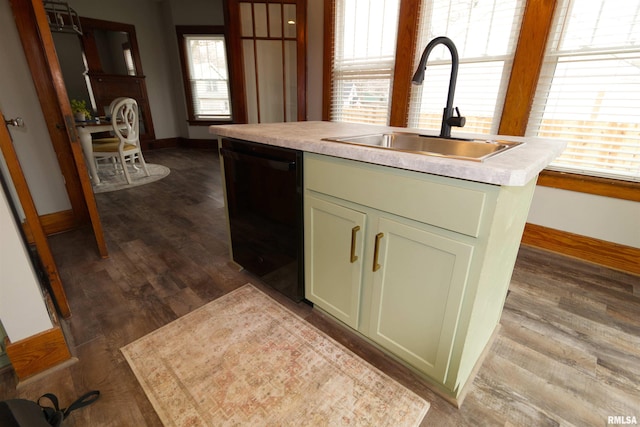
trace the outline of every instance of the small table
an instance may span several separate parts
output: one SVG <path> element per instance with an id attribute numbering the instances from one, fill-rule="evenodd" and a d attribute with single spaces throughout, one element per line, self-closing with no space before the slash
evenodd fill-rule
<path id="1" fill-rule="evenodd" d="M 81 122 L 76 122 L 76 127 L 83 151 L 93 181 L 97 186 L 101 183 L 99 179 L 95 162 L 93 158 L 93 147 L 91 134 L 113 130 L 113 127 L 111 123 Z"/>

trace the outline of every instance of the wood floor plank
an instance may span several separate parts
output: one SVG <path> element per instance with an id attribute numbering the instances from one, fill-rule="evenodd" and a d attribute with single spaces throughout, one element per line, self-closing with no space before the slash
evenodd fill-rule
<path id="1" fill-rule="evenodd" d="M 638 408 L 636 412 L 640 412 L 640 356 L 636 355 L 631 355 L 613 350 L 603 354 L 599 355 L 597 364 L 596 375 L 599 380 L 628 394 L 636 399 Z"/>
<path id="2" fill-rule="evenodd" d="M 554 391 L 565 394 L 563 401 L 579 409 L 583 412 L 591 414 L 591 418 L 600 417 L 600 422 L 606 419 L 607 414 L 628 413 L 636 409 L 637 401 L 635 396 L 626 393 L 599 380 L 594 374 L 581 371 L 568 366 L 553 358 L 531 350 L 523 345 L 501 336 L 496 341 L 492 350 L 494 354 L 502 358 L 513 362 L 520 368 L 529 372 L 529 377 L 546 378 L 545 386 L 553 387 Z M 596 425 L 594 424 L 577 424 L 581 425 Z"/>
<path id="3" fill-rule="evenodd" d="M 598 414 L 594 414 L 589 403 L 576 399 L 571 399 L 566 390 L 549 382 L 550 375 L 544 377 L 532 375 L 530 371 L 519 366 L 519 362 L 496 355 L 495 357 L 488 359 L 483 367 L 483 377 L 494 388 L 498 389 L 510 396 L 526 396 L 526 401 L 530 409 L 546 414 L 561 425 L 568 425 L 577 427 L 602 425 L 606 419 Z"/>
<path id="4" fill-rule="evenodd" d="M 568 366 L 595 377 L 599 358 L 588 350 L 591 348 L 579 339 L 547 324 L 542 324 L 522 315 L 509 310 L 503 312 L 501 335 L 513 341 L 526 346 L 531 350 L 543 354 Z"/>
<path id="5" fill-rule="evenodd" d="M 180 317 L 200 307 L 205 304 L 205 301 L 201 298 L 190 288 L 185 288 L 171 295 L 166 299 L 168 304 L 174 312 L 176 316 Z"/>
<path id="6" fill-rule="evenodd" d="M 545 413 L 534 406 L 524 396 L 516 394 L 506 385 L 482 375 L 476 378 L 474 382 L 474 391 L 465 402 L 465 419 L 470 423 L 467 425 L 473 425 L 473 420 L 481 420 L 482 425 L 546 426 L 553 427 L 560 425 L 558 421 L 551 418 Z"/>
<path id="7" fill-rule="evenodd" d="M 78 348 L 79 365 L 72 372 L 75 384 L 76 391 L 82 393 L 95 389 L 100 390 L 101 395 L 98 401 L 89 407 L 80 409 L 70 417 L 76 426 L 89 426 L 116 425 L 123 420 L 128 420 L 126 425 L 137 426 L 149 425 L 143 412 L 133 396 L 137 391 L 137 384 L 131 380 L 129 369 L 121 353 L 112 348 L 106 337 L 97 339 Z M 104 410 L 104 408 L 117 408 L 117 417 Z M 145 412 L 147 420 L 153 420 L 150 410 Z M 110 365 L 110 369 L 103 368 Z"/>
<path id="8" fill-rule="evenodd" d="M 631 354 L 636 354 L 640 348 L 640 336 L 635 336 L 615 328 L 609 325 L 601 323 L 597 320 L 581 316 L 574 313 L 558 309 L 554 310 L 548 310 L 544 304 L 530 299 L 518 300 L 514 298 L 508 298 L 505 307 L 522 310 L 528 310 L 542 322 L 549 322 L 564 330 L 569 332 L 575 336 L 581 338 L 595 347 L 604 348 L 617 348 L 624 352 Z M 540 309 L 536 312 L 534 308 Z"/>

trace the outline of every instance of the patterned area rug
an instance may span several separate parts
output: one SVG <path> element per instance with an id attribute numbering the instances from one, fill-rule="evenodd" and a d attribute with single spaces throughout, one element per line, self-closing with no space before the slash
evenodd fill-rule
<path id="1" fill-rule="evenodd" d="M 101 183 L 93 186 L 94 193 L 101 193 L 114 191 L 131 188 L 157 181 L 169 175 L 170 169 L 162 165 L 152 164 L 147 163 L 147 167 L 151 176 L 147 177 L 142 169 L 136 169 L 128 165 L 130 175 L 132 179 L 132 183 L 128 184 L 122 171 L 116 171 L 114 167 L 110 164 L 101 164 L 98 169 L 98 173 Z"/>
<path id="2" fill-rule="evenodd" d="M 383 426 L 410 426 L 420 424 L 429 407 L 429 403 L 370 365 L 251 285 L 246 285 L 210 303 L 126 346 L 121 350 L 165 426 Z"/>

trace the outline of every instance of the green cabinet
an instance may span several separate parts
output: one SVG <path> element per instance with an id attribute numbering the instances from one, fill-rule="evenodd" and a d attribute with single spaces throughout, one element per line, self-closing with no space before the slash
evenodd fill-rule
<path id="1" fill-rule="evenodd" d="M 314 306 L 339 320 L 423 376 L 445 395 L 455 401 L 462 398 L 462 391 L 498 326 L 535 182 L 525 187 L 504 187 L 413 172 L 305 152 L 304 200 L 305 220 L 305 296 Z"/>
<path id="2" fill-rule="evenodd" d="M 473 246 L 437 234 L 420 223 L 400 218 L 392 218 L 365 206 L 346 207 L 337 200 L 324 200 L 322 195 L 307 194 L 305 201 L 306 298 L 324 311 L 366 336 L 433 378 L 443 381 L 451 354 L 453 339 L 462 297 L 468 274 Z M 362 295 L 365 288 L 371 293 L 370 309 L 365 311 L 367 319 L 361 322 Z"/>

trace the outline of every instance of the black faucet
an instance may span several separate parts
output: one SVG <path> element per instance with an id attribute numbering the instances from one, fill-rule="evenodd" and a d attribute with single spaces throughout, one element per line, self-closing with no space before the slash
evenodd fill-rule
<path id="1" fill-rule="evenodd" d="M 461 117 L 457 106 L 455 109 L 457 116 L 453 117 L 453 103 L 459 63 L 458 53 L 455 45 L 451 39 L 441 36 L 430 41 L 424 50 L 418 67 L 411 81 L 415 84 L 420 85 L 423 83 L 428 57 L 434 47 L 439 44 L 443 44 L 449 49 L 452 60 L 451 74 L 447 98 L 446 106 L 444 110 L 440 133 L 440 137 L 447 138 L 451 138 L 451 126 L 463 127 L 466 121 L 465 117 Z"/>

